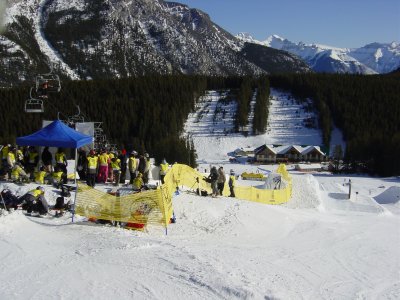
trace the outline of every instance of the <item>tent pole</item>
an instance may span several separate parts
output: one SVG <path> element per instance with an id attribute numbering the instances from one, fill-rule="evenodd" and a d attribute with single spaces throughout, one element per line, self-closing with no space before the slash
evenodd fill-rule
<path id="1" fill-rule="evenodd" d="M 75 210 L 76 203 L 77 199 L 78 188 L 77 183 L 77 152 L 77 148 L 75 148 L 75 162 L 74 175 L 75 193 L 73 206 L 72 219 L 72 223 L 74 222 Z"/>

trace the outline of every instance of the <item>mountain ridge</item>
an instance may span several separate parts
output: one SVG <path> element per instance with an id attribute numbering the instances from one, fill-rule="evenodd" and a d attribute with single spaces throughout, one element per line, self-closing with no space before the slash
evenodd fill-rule
<path id="1" fill-rule="evenodd" d="M 166 2 L 162 0 L 74 0 L 67 2 L 60 0 L 9 0 L 6 15 L 6 30 L 0 37 L 0 67 L 3 75 L 0 75 L 0 85 L 5 86 L 15 84 L 32 79 L 39 72 L 48 72 L 51 66 L 65 78 L 78 79 L 120 78 L 140 75 L 159 74 L 237 75 L 257 75 L 269 73 L 276 68 L 276 63 L 270 66 L 265 64 L 259 65 L 246 57 L 246 53 L 242 51 L 243 43 L 210 19 L 207 13 L 176 2 Z M 310 71 L 308 67 L 285 52 L 278 52 L 278 56 L 289 56 L 285 63 L 291 65 L 288 69 L 292 72 L 305 72 Z M 268 60 L 272 62 L 278 60 L 273 58 Z"/>
<path id="2" fill-rule="evenodd" d="M 324 45 L 316 43 L 308 44 L 302 42 L 296 43 L 290 41 L 277 35 L 272 35 L 262 42 L 255 39 L 250 35 L 246 33 L 237 34 L 238 39 L 251 43 L 262 45 L 276 49 L 283 50 L 296 55 L 301 58 L 316 72 L 341 73 L 381 74 L 385 73 L 389 73 L 400 67 L 400 44 L 395 42 L 387 43 L 382 43 L 374 42 L 358 48 L 342 48 Z"/>

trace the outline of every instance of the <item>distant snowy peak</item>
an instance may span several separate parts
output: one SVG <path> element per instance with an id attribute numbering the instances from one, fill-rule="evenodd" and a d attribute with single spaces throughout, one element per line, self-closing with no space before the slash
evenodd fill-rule
<path id="1" fill-rule="evenodd" d="M 372 43 L 360 48 L 350 50 L 349 55 L 362 62 L 367 66 L 372 69 L 379 73 L 388 73 L 394 71 L 400 67 L 400 44 L 395 42 L 390 43 Z"/>
<path id="2" fill-rule="evenodd" d="M 248 33 L 239 33 L 236 37 L 240 40 L 244 42 L 252 43 L 257 44 L 263 45 L 265 44 L 255 39 Z"/>
<path id="3" fill-rule="evenodd" d="M 395 42 L 389 43 L 372 43 L 360 48 L 353 49 L 345 48 L 340 48 L 318 44 L 306 44 L 302 42 L 296 43 L 290 41 L 277 35 L 273 35 L 269 37 L 264 41 L 255 40 L 251 35 L 242 33 L 236 36 L 242 40 L 247 42 L 264 45 L 279 50 L 283 50 L 301 57 L 314 71 L 321 72 L 344 73 L 360 73 L 365 74 L 388 73 L 400 67 L 400 44 Z"/>

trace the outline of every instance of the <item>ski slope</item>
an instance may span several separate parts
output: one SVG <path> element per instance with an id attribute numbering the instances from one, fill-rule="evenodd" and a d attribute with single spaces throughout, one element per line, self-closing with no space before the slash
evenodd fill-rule
<path id="1" fill-rule="evenodd" d="M 289 165 L 293 179 L 293 196 L 289 202 L 280 206 L 267 205 L 226 197 L 202 197 L 183 191 L 172 199 L 177 222 L 168 226 L 168 236 L 162 227 L 151 226 L 144 232 L 130 231 L 116 227 L 95 225 L 78 216 L 73 224 L 69 215 L 59 218 L 36 218 L 17 211 L 0 216 L 0 299 L 170 299 L 400 299 L 400 178 L 374 178 L 362 176 L 338 176 L 327 173 L 305 174 L 293 171 Z M 229 130 L 228 111 L 225 120 L 211 117 L 206 111 L 216 107 L 218 94 L 211 91 L 197 110 L 205 109 L 202 117 L 190 116 L 186 125 L 199 152 L 199 169 L 209 169 L 210 164 L 223 166 L 227 173 L 231 168 L 238 174 L 246 170 L 256 172 L 274 169 L 278 166 L 258 166 L 228 162 L 226 153 L 235 149 L 240 145 L 260 144 L 259 137 L 245 137 L 234 134 L 223 134 Z M 0 181 L 0 189 L 8 188 L 20 196 L 37 186 L 33 184 L 21 186 Z M 273 127 L 277 122 L 271 120 L 270 125 L 276 141 L 285 136 L 297 136 L 289 128 Z M 52 186 L 45 186 L 45 196 L 52 205 L 59 194 Z M 304 137 L 308 137 L 305 129 L 291 129 Z M 260 182 L 245 182 L 239 178 L 238 184 L 260 185 Z M 348 180 L 352 181 L 352 194 L 348 200 Z M 110 189 L 108 185 L 96 185 L 101 190 Z M 272 117 L 282 121 L 285 115 Z M 316 132 L 312 138 L 319 138 Z M 303 141 L 299 135 L 299 145 Z"/>
<path id="2" fill-rule="evenodd" d="M 241 133 L 234 133 L 234 116 L 236 109 L 236 103 L 222 104 L 220 100 L 224 98 L 226 92 L 212 91 L 208 91 L 201 99 L 197 105 L 196 111 L 190 114 L 185 125 L 184 135 L 192 137 L 194 142 L 198 157 L 199 162 L 207 164 L 216 161 L 227 160 L 227 153 L 231 152 L 238 148 L 255 148 L 264 144 L 295 145 L 322 145 L 322 136 L 320 130 L 316 128 L 307 128 L 303 121 L 308 118 L 312 118 L 317 119 L 313 112 L 308 112 L 303 104 L 299 104 L 289 93 L 280 91 L 275 89 L 271 89 L 271 101 L 267 128 L 266 133 L 254 136 L 250 135 L 246 137 Z M 333 132 L 332 146 L 339 144 L 345 149 L 345 144 L 341 133 L 336 127 Z M 249 123 L 247 128 L 251 133 L 253 110 L 255 98 L 253 99 L 250 112 Z"/>

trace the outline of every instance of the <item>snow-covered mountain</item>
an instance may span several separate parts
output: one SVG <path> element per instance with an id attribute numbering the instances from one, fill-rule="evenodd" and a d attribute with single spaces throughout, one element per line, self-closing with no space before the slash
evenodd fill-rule
<path id="1" fill-rule="evenodd" d="M 372 43 L 360 48 L 353 49 L 347 48 L 339 48 L 318 44 L 306 44 L 302 42 L 296 43 L 290 41 L 277 35 L 273 35 L 269 37 L 264 41 L 257 41 L 248 34 L 243 33 L 236 36 L 241 40 L 270 47 L 276 49 L 283 50 L 301 57 L 314 71 L 319 72 L 342 73 L 358 73 L 365 74 L 388 73 L 400 67 L 400 44 L 394 42 L 389 44 L 381 43 Z"/>
<path id="2" fill-rule="evenodd" d="M 271 73 L 271 66 L 248 60 L 241 41 L 210 20 L 207 14 L 197 9 L 192 9 L 185 5 L 161 0 L 76 0 L 69 1 L 58 0 L 9 0 L 6 12 L 6 30 L 0 37 L 0 68 L 4 69 L 0 78 L 4 85 L 8 82 L 18 82 L 31 78 L 38 72 L 48 71 L 48 61 L 52 62 L 58 72 L 71 79 L 114 78 L 148 74 L 172 74 L 176 73 L 214 75 L 237 75 Z M 294 72 L 302 72 L 304 67 L 300 68 L 301 60 L 293 56 L 286 60 L 273 60 L 275 53 L 269 53 L 269 62 L 286 61 L 286 65 L 294 63 L 290 70 Z M 286 52 L 280 51 L 278 56 L 289 56 Z"/>

